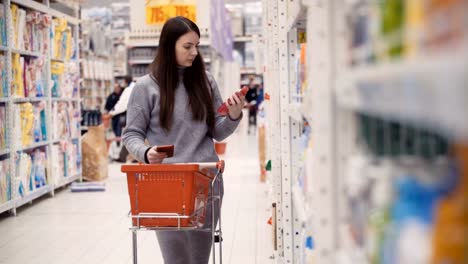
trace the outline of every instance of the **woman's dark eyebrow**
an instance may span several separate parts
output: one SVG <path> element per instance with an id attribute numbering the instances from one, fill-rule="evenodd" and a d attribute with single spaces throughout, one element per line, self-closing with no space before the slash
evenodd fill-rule
<path id="1" fill-rule="evenodd" d="M 186 42 L 185 44 L 188 44 L 195 45 L 193 42 Z M 197 45 L 200 45 L 200 43 L 199 41 L 196 45 Z"/>

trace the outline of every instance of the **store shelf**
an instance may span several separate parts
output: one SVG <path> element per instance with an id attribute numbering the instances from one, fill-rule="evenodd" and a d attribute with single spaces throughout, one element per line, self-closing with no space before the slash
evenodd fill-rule
<path id="1" fill-rule="evenodd" d="M 297 186 L 293 186 L 292 191 L 292 195 L 294 210 L 297 214 L 298 219 L 301 223 L 305 223 L 307 222 L 308 214 L 308 207 L 305 202 L 305 198 L 302 193 L 302 191 L 299 186 L 295 185 Z"/>
<path id="2" fill-rule="evenodd" d="M 132 60 L 130 60 L 127 62 L 131 65 L 142 64 L 151 64 L 153 61 L 153 59 L 136 59 Z"/>
<path id="3" fill-rule="evenodd" d="M 157 39 L 154 39 L 156 40 L 145 42 L 146 41 L 130 42 L 131 43 L 127 45 L 127 48 L 147 47 L 155 47 L 155 48 L 159 46 Z"/>
<path id="4" fill-rule="evenodd" d="M 24 146 L 17 149 L 15 150 L 18 151 L 23 151 L 32 149 L 48 145 L 51 142 L 47 141 L 40 141 L 42 142 L 37 142 L 32 144 L 28 146 Z"/>
<path id="5" fill-rule="evenodd" d="M 83 131 L 87 131 L 88 130 L 88 126 L 81 126 L 81 130 Z"/>
<path id="6" fill-rule="evenodd" d="M 138 39 L 136 35 L 130 37 L 129 43 L 127 44 L 127 48 L 149 47 L 153 47 L 157 48 L 159 45 L 159 36 L 155 34 L 150 36 L 146 35 L 142 35 L 140 40 Z M 209 46 L 211 42 L 208 38 L 209 37 L 202 37 L 200 40 L 200 45 L 198 46 Z"/>
<path id="7" fill-rule="evenodd" d="M 290 117 L 294 120 L 300 122 L 302 122 L 302 118 L 303 116 L 301 112 L 301 108 L 302 104 L 300 103 L 291 103 L 288 108 L 289 110 Z"/>
<path id="8" fill-rule="evenodd" d="M 234 42 L 251 42 L 253 41 L 253 37 L 251 36 L 237 36 L 235 37 L 234 38 Z"/>
<path id="9" fill-rule="evenodd" d="M 56 102 L 60 101 L 71 102 L 78 102 L 82 100 L 78 98 L 52 98 L 52 101 Z"/>
<path id="10" fill-rule="evenodd" d="M 19 98 L 14 98 L 12 99 L 14 103 L 18 103 L 31 102 L 36 102 L 45 101 L 48 99 L 45 97 L 27 97 L 21 98 L 17 97 Z"/>
<path id="11" fill-rule="evenodd" d="M 6 211 L 11 210 L 14 206 L 14 202 L 12 201 L 8 201 L 8 202 L 1 204 L 0 205 L 0 214 Z"/>
<path id="12" fill-rule="evenodd" d="M 6 155 L 10 153 L 10 151 L 7 147 L 6 149 L 0 150 L 0 156 Z"/>
<path id="13" fill-rule="evenodd" d="M 346 108 L 380 117 L 418 124 L 426 127 L 440 129 L 444 132 L 460 136 L 468 136 L 468 123 L 466 117 L 468 110 L 468 91 L 466 87 L 468 72 L 468 50 L 458 53 L 454 52 L 449 55 L 440 55 L 429 58 L 416 60 L 400 61 L 378 65 L 365 66 L 350 70 L 338 83 L 337 92 L 337 99 L 339 104 Z"/>
<path id="14" fill-rule="evenodd" d="M 256 74 L 256 69 L 253 67 L 242 67 L 240 70 L 240 74 Z"/>
<path id="15" fill-rule="evenodd" d="M 71 183 L 75 181 L 80 179 L 80 177 L 81 173 L 78 173 L 74 175 L 69 177 L 62 177 L 62 178 L 59 183 L 55 186 L 55 189 L 62 187 Z"/>
<path id="16" fill-rule="evenodd" d="M 79 24 L 80 20 L 78 19 L 63 13 L 57 10 L 47 7 L 47 6 L 37 2 L 30 0 L 11 0 L 11 3 L 14 3 L 43 13 L 47 13 L 55 17 L 62 18 L 63 18 L 72 24 L 77 25 Z"/>
<path id="17" fill-rule="evenodd" d="M 52 141 L 51 140 L 52 144 L 56 144 L 64 141 L 76 141 L 80 139 L 77 138 L 63 138 L 59 139 L 53 140 Z"/>
<path id="18" fill-rule="evenodd" d="M 21 55 L 23 56 L 36 57 L 40 57 L 44 55 L 39 52 L 34 52 L 22 50 L 13 48 L 11 51 L 13 52 L 11 53 L 16 53 Z"/>
<path id="19" fill-rule="evenodd" d="M 6 47 L 0 46 L 0 51 L 8 51 L 8 48 Z"/>
<path id="20" fill-rule="evenodd" d="M 290 0 L 292 1 L 288 1 L 288 11 L 287 28 L 290 30 L 295 27 L 297 23 L 305 20 L 306 18 L 306 10 L 303 4 L 302 5 L 302 0 Z"/>
<path id="21" fill-rule="evenodd" d="M 51 58 L 51 61 L 58 62 L 62 62 L 63 63 L 68 62 L 66 60 L 57 58 Z"/>
<path id="22" fill-rule="evenodd" d="M 0 97 L 0 103 L 4 103 L 9 102 L 9 98 L 2 97 L 1 99 Z"/>
<path id="23" fill-rule="evenodd" d="M 50 185 L 46 185 L 36 190 L 21 198 L 18 198 L 15 203 L 16 207 L 19 207 L 36 199 L 48 193 L 52 192 L 52 188 Z"/>
<path id="24" fill-rule="evenodd" d="M 9 2 L 13 3 L 38 11 L 44 13 L 48 13 L 49 9 L 48 7 L 40 3 L 30 0 L 12 0 Z"/>

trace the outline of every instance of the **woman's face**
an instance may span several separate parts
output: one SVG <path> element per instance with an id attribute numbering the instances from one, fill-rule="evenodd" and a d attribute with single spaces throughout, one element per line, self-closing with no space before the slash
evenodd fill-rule
<path id="1" fill-rule="evenodd" d="M 181 36 L 176 42 L 175 49 L 177 64 L 183 67 L 190 67 L 198 54 L 199 37 L 195 32 L 191 31 Z"/>

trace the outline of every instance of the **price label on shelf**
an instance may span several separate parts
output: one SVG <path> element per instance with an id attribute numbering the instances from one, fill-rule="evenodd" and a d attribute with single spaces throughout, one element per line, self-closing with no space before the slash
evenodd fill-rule
<path id="1" fill-rule="evenodd" d="M 168 1 L 160 1 L 155 0 L 151 1 L 147 1 L 146 8 L 146 25 L 161 25 L 165 23 L 169 19 L 176 16 L 183 16 L 193 21 L 196 21 L 196 4 L 192 1 L 179 1 L 179 3 L 170 3 L 164 4 Z M 177 2 L 176 0 L 171 2 Z"/>

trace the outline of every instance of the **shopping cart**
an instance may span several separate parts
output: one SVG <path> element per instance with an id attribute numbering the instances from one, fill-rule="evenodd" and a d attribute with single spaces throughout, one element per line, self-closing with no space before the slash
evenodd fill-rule
<path id="1" fill-rule="evenodd" d="M 155 164 L 147 165 L 140 164 L 122 165 L 121 170 L 127 174 L 128 191 L 130 198 L 132 224 L 131 228 L 133 245 L 133 263 L 137 264 L 137 230 L 166 230 L 175 231 L 198 230 L 211 232 L 213 244 L 213 263 L 216 263 L 216 242 L 219 242 L 219 259 L 222 264 L 222 240 L 221 217 L 221 184 L 218 184 L 218 192 L 215 192 L 216 182 L 219 182 L 224 169 L 224 161 L 214 163 Z M 211 203 L 211 228 L 204 228 L 207 203 Z M 217 230 L 215 219 L 215 203 L 219 213 Z"/>

